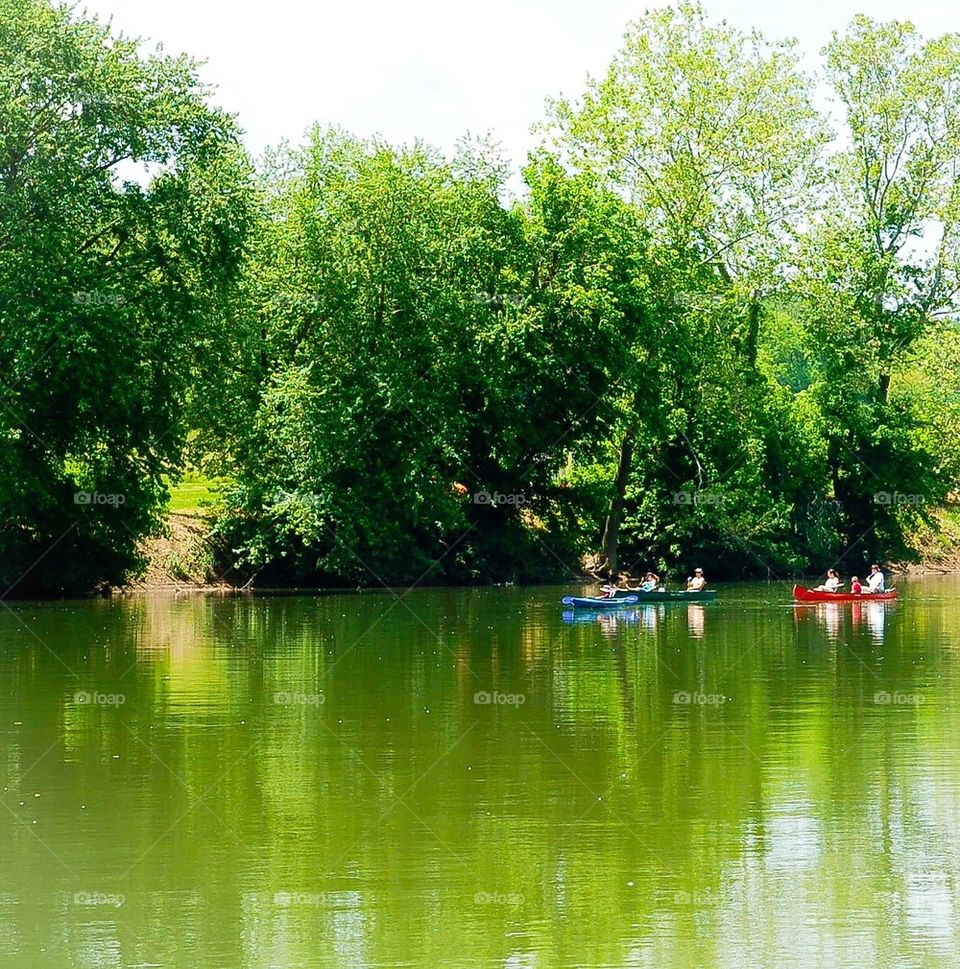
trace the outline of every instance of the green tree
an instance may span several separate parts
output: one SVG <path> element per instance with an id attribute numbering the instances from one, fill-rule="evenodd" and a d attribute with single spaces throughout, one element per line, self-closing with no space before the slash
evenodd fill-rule
<path id="1" fill-rule="evenodd" d="M 711 24 L 699 5 L 688 3 L 650 13 L 630 26 L 621 49 L 604 78 L 591 82 L 581 101 L 554 103 L 552 134 L 566 161 L 623 193 L 643 212 L 652 244 L 667 272 L 674 299 L 662 299 L 664 320 L 672 329 L 662 344 L 653 346 L 670 378 L 656 407 L 659 421 L 644 419 L 640 397 L 621 400 L 620 444 L 603 544 L 609 567 L 616 569 L 618 537 L 630 487 L 645 496 L 647 519 L 663 533 L 665 517 L 695 511 L 695 504 L 657 510 L 651 502 L 663 503 L 662 478 L 674 493 L 719 486 L 732 467 L 751 465 L 752 488 L 763 475 L 769 449 L 762 430 L 763 395 L 755 365 L 764 303 L 783 280 L 781 269 L 818 180 L 820 150 L 826 136 L 822 120 L 812 106 L 810 80 L 799 70 L 792 43 L 769 44 L 757 33 L 745 35 L 726 24 Z M 759 435 L 731 452 L 722 442 L 737 439 L 743 424 Z M 644 452 L 660 459 L 635 468 L 632 455 L 642 434 Z M 783 508 L 769 509 L 772 518 L 783 519 Z M 674 523 L 682 532 L 695 523 Z M 742 524 L 729 523 L 734 532 L 742 531 Z"/>
<path id="2" fill-rule="evenodd" d="M 34 589 L 82 590 L 101 582 L 117 583 L 136 565 L 136 541 L 156 524 L 165 474 L 176 471 L 194 403 L 215 392 L 218 334 L 230 324 L 225 309 L 251 213 L 249 172 L 232 119 L 211 106 L 191 60 L 141 53 L 138 42 L 113 36 L 106 26 L 41 0 L 0 0 L 0 409 L 0 592 Z M 100 505 L 94 494 L 116 496 Z"/>
<path id="3" fill-rule="evenodd" d="M 421 145 L 402 151 L 316 128 L 303 149 L 283 149 L 270 160 L 262 178 L 270 212 L 253 252 L 248 312 L 260 328 L 260 355 L 248 395 L 251 402 L 235 433 L 236 480 L 223 528 L 249 568 L 268 568 L 281 580 L 327 577 L 413 579 L 425 573 L 444 552 L 443 542 L 465 531 L 464 498 L 452 487 L 466 472 L 459 458 L 471 418 L 458 404 L 474 382 L 467 363 L 475 356 L 478 321 L 491 317 L 495 307 L 483 294 L 494 293 L 507 216 L 497 198 L 501 172 L 474 153 L 471 171 L 458 170 Z"/>
<path id="4" fill-rule="evenodd" d="M 844 35 L 835 34 L 825 51 L 830 79 L 845 115 L 849 146 L 833 156 L 825 213 L 807 239 L 797 286 L 802 295 L 811 357 L 818 363 L 813 392 L 823 415 L 833 493 L 841 509 L 837 527 L 848 554 L 903 554 L 906 535 L 915 519 L 942 502 L 951 480 L 909 395 L 899 389 L 895 377 L 910 370 L 918 346 L 936 346 L 924 338 L 956 316 L 958 309 L 958 220 L 960 196 L 956 175 L 960 161 L 960 38 L 955 34 L 924 42 L 909 23 L 879 23 L 857 16 Z M 912 496 L 906 503 L 897 502 L 897 493 Z"/>
<path id="5" fill-rule="evenodd" d="M 529 199 L 508 209 L 501 202 L 504 171 L 483 145 L 464 150 L 450 163 L 423 147 L 400 151 L 317 129 L 304 149 L 281 152 L 264 174 L 271 211 L 252 261 L 252 315 L 263 322 L 262 374 L 255 404 L 233 446 L 238 479 L 223 528 L 250 568 L 266 568 L 278 578 L 438 578 L 528 578 L 575 570 L 582 550 L 580 512 L 592 502 L 591 488 L 573 489 L 562 473 L 573 451 L 591 447 L 611 418 L 603 399 L 646 354 L 640 336 L 647 317 L 646 246 L 635 209 L 588 177 L 570 177 L 549 155 L 538 158 L 526 169 Z"/>

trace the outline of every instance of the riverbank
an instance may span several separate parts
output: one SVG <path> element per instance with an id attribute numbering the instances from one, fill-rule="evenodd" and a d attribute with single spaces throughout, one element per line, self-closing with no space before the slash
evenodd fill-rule
<path id="1" fill-rule="evenodd" d="M 200 510 L 170 512 L 165 534 L 147 539 L 141 545 L 141 552 L 146 562 L 145 570 L 138 578 L 113 591 L 117 594 L 129 592 L 158 591 L 223 594 L 249 589 L 251 584 L 246 577 L 237 575 L 232 568 L 223 566 L 227 553 L 211 533 L 210 517 Z M 893 574 L 916 575 L 960 573 L 960 509 L 951 509 L 938 515 L 938 529 L 928 528 L 918 534 L 916 544 L 917 560 L 890 563 L 889 569 Z M 586 571 L 579 579 L 590 581 L 591 577 Z"/>
<path id="2" fill-rule="evenodd" d="M 229 569 L 224 570 L 219 564 L 223 557 L 222 550 L 212 535 L 209 518 L 200 512 L 171 512 L 168 517 L 165 534 L 150 537 L 141 543 L 140 550 L 146 564 L 141 576 L 112 591 L 116 593 L 166 590 L 215 593 L 229 593 L 240 587 Z"/>
<path id="3" fill-rule="evenodd" d="M 894 563 L 894 570 L 899 573 L 908 574 L 942 574 L 960 572 L 960 507 L 954 506 L 941 510 L 937 515 L 937 528 L 926 527 L 917 534 L 914 544 L 919 559 L 915 562 L 906 562 Z"/>

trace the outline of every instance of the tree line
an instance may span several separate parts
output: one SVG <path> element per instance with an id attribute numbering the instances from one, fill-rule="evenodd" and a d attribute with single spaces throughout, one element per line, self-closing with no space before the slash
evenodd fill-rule
<path id="1" fill-rule="evenodd" d="M 250 160 L 235 119 L 213 106 L 193 61 L 155 51 L 48 0 L 0 0 L 0 593 L 89 590 L 136 574 L 139 542 L 162 526 L 169 484 L 191 466 L 226 481 L 212 524 L 234 574 L 274 584 L 540 580 L 572 574 L 588 558 L 597 572 L 654 567 L 663 574 L 703 562 L 715 576 L 777 575 L 907 556 L 918 528 L 934 526 L 960 475 L 960 281 L 960 36 L 923 39 L 909 24 L 858 17 L 823 50 L 821 86 L 833 96 L 824 109 L 793 45 L 713 21 L 696 3 L 652 12 L 630 25 L 606 75 L 588 81 L 580 98 L 549 102 L 516 191 L 514 172 L 491 139 L 465 137 L 451 156 L 422 143 L 399 147 L 318 124 L 303 140 Z"/>

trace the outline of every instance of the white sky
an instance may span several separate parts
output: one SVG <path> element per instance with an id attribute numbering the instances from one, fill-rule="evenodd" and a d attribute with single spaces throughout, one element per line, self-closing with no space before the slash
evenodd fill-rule
<path id="1" fill-rule="evenodd" d="M 256 154 L 285 138 L 297 142 L 312 122 L 335 123 L 363 137 L 378 133 L 395 142 L 412 142 L 417 136 L 447 151 L 464 132 L 494 134 L 515 166 L 521 164 L 535 141 L 529 126 L 542 118 L 546 96 L 580 94 L 586 74 L 601 74 L 618 47 L 626 23 L 654 4 L 606 0 L 498 0 L 459 4 L 450 0 L 323 0 L 272 0 L 255 4 L 245 0 L 79 0 L 77 7 L 111 20 L 123 33 L 162 43 L 168 53 L 186 52 L 205 61 L 204 80 L 217 86 L 217 101 L 239 117 L 249 149 Z M 926 36 L 960 30 L 960 2 L 950 0 L 836 0 L 706 0 L 710 17 L 727 20 L 744 30 L 756 26 L 769 37 L 797 36 L 813 67 L 832 30 L 843 28 L 856 12 L 866 12 L 878 19 L 911 19 Z"/>

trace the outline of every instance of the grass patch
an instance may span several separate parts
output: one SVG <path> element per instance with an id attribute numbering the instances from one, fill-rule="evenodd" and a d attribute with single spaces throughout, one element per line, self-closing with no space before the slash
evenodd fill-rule
<path id="1" fill-rule="evenodd" d="M 220 501 L 219 490 L 229 482 L 222 478 L 209 478 L 196 472 L 189 472 L 184 474 L 179 482 L 175 484 L 168 482 L 170 497 L 168 504 L 168 512 L 174 514 L 201 516 L 206 515 L 212 507 L 216 506 Z"/>

